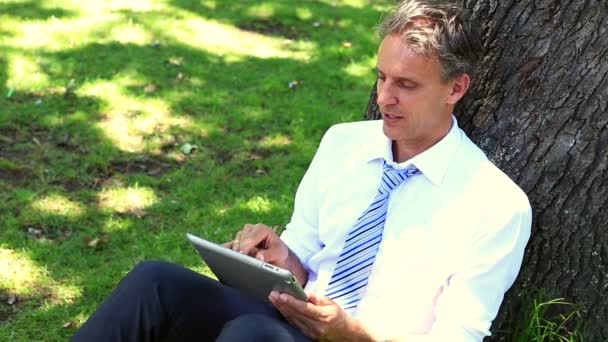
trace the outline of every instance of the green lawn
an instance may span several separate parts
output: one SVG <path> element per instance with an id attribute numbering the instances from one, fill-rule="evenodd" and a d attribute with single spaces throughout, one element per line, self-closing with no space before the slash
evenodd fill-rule
<path id="1" fill-rule="evenodd" d="M 189 231 L 216 241 L 226 241 L 247 222 L 283 226 L 290 218 L 295 190 L 325 130 L 334 123 L 361 119 L 373 81 L 377 41 L 373 28 L 392 1 L 362 0 L 187 1 L 183 0 L 99 1 L 1 1 L 0 13 L 0 341 L 61 341 L 67 339 L 129 270 L 142 259 L 165 259 L 207 272 L 184 236 Z"/>

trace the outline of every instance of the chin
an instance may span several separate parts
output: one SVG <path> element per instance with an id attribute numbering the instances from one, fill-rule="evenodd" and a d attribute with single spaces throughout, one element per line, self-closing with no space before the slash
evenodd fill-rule
<path id="1" fill-rule="evenodd" d="M 385 121 L 383 124 L 383 132 L 386 137 L 391 140 L 398 140 L 400 136 L 401 134 L 402 136 L 402 130 L 398 127 L 388 126 Z"/>

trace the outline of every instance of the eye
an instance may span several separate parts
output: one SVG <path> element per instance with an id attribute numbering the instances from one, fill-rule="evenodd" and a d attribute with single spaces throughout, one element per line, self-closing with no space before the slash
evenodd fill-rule
<path id="1" fill-rule="evenodd" d="M 412 89 L 416 88 L 417 85 L 413 83 L 409 82 L 401 82 L 400 84 L 399 82 L 399 87 L 403 89 Z"/>

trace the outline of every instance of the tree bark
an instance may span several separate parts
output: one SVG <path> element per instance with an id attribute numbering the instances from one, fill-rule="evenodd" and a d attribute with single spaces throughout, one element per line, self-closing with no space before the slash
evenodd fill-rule
<path id="1" fill-rule="evenodd" d="M 494 323 L 493 332 L 508 330 L 509 321 L 525 317 L 509 317 L 507 307 L 517 309 L 520 305 L 520 295 L 524 289 L 544 289 L 550 298 L 563 297 L 568 301 L 582 305 L 583 333 L 586 341 L 608 341 L 608 189 L 608 0 L 461 0 L 474 18 L 480 23 L 485 43 L 485 53 L 471 92 L 457 108 L 456 113 L 462 128 L 486 153 L 493 162 L 510 176 L 529 196 L 534 212 L 533 232 L 519 278 L 508 294 L 498 317 Z M 375 88 L 365 118 L 379 118 Z M 493 340 L 509 340 L 507 334 L 498 334 Z"/>

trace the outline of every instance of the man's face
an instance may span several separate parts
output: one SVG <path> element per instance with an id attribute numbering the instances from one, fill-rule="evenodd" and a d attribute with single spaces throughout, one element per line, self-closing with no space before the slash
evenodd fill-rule
<path id="1" fill-rule="evenodd" d="M 382 42 L 379 49 L 377 66 L 378 74 L 377 91 L 378 95 L 377 102 L 382 113 L 384 134 L 390 139 L 396 141 L 399 147 L 414 150 L 422 148 L 426 149 L 440 140 L 449 130 L 451 126 L 451 115 L 454 105 L 462 95 L 456 98 L 453 93 L 459 91 L 456 81 L 442 82 L 441 75 L 441 66 L 437 57 L 429 57 L 411 52 L 398 35 L 388 35 Z"/>

